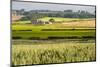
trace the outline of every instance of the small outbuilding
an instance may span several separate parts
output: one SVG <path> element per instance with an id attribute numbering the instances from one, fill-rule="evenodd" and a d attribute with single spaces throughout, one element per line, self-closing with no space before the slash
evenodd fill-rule
<path id="1" fill-rule="evenodd" d="M 39 25 L 48 24 L 52 24 L 52 22 L 46 22 L 48 21 L 44 22 L 46 21 L 35 20 L 30 22 L 33 24 Z"/>

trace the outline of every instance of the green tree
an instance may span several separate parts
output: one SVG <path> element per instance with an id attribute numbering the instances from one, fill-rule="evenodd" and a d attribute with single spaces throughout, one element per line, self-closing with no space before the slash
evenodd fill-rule
<path id="1" fill-rule="evenodd" d="M 56 21 L 52 18 L 48 20 L 51 22 L 55 22 Z"/>

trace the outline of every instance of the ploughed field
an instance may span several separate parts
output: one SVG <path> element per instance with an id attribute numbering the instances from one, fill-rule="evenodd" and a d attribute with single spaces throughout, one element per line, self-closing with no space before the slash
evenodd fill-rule
<path id="1" fill-rule="evenodd" d="M 12 23 L 12 57 L 12 64 L 15 65 L 20 65 L 37 64 L 41 64 L 58 63 L 73 62 L 90 61 L 94 61 L 96 60 L 95 47 L 95 40 L 96 34 L 95 36 L 96 31 L 95 26 L 95 20 L 88 20 L 84 19 L 84 20 L 77 19 L 77 22 L 74 18 L 73 21 L 69 21 L 71 20 L 70 18 L 67 22 L 65 19 L 66 18 L 61 18 L 57 19 L 56 17 L 56 20 L 63 20 L 65 21 L 61 21 L 63 22 L 56 21 L 56 22 L 52 24 L 48 24 L 38 25 L 30 24 L 29 21 L 19 21 L 15 23 Z M 47 20 L 47 18 L 42 19 L 40 20 Z M 22 23 L 19 23 L 20 22 Z"/>

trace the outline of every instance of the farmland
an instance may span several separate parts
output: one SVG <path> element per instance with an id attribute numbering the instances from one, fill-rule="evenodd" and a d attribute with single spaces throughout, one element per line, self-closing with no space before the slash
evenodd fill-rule
<path id="1" fill-rule="evenodd" d="M 87 20 L 91 20 L 91 18 L 82 19 L 80 18 L 67 18 L 55 17 L 42 17 L 44 18 L 40 18 L 39 20 L 44 21 L 49 21 L 49 19 L 53 19 L 57 22 L 65 22 L 78 21 L 82 21 Z"/>
<path id="2" fill-rule="evenodd" d="M 16 4 L 16 1 L 13 1 L 12 4 L 13 7 L 11 9 L 12 14 L 11 21 L 11 29 L 12 29 L 11 33 L 12 41 L 11 40 L 12 47 L 12 55 L 11 59 L 12 67 L 27 66 L 31 65 L 48 64 L 70 63 L 85 62 L 92 62 L 96 61 L 96 8 L 95 6 L 83 5 L 62 4 L 50 3 L 30 2 L 26 2 L 18 1 Z"/>
<path id="3" fill-rule="evenodd" d="M 15 65 L 24 65 L 39 64 L 43 64 L 58 63 L 73 62 L 89 61 L 93 61 L 97 60 L 94 58 L 96 58 L 95 53 L 95 43 L 90 42 L 86 43 L 82 43 L 76 42 L 75 44 L 75 41 L 71 42 L 73 41 L 68 42 L 70 41 L 65 42 L 67 41 L 61 43 L 57 42 L 56 41 L 52 43 L 52 42 L 50 43 L 46 41 L 44 41 L 40 43 L 38 43 L 39 41 L 36 43 L 37 42 L 32 43 L 32 41 L 30 44 L 26 43 L 18 43 L 17 41 L 17 44 L 13 44 L 12 47 L 13 47 L 12 50 L 13 51 L 12 54 L 12 64 Z"/>
<path id="4" fill-rule="evenodd" d="M 27 24 L 13 24 L 12 26 L 12 30 L 13 38 L 17 38 L 18 36 L 18 38 L 27 39 L 33 38 L 34 40 L 34 38 L 47 39 L 49 37 L 82 37 L 80 38 L 85 37 L 95 37 L 95 20 L 91 20 L 87 21 L 81 21 L 77 23 L 75 22 L 66 22 L 68 24 L 62 24 L 65 23 L 64 21 L 61 25 L 61 23 L 56 23 L 56 22 L 52 24 L 39 25 Z"/>
<path id="5" fill-rule="evenodd" d="M 37 64 L 42 64 L 59 63 L 72 62 L 89 61 L 94 61 L 96 60 L 95 47 L 95 29 L 95 20 L 91 19 L 91 20 L 85 19 L 80 21 L 78 18 L 76 22 L 74 17 L 74 19 L 71 20 L 70 18 L 68 21 L 61 18 L 59 19 L 65 20 L 61 22 L 57 22 L 60 21 L 56 17 L 56 22 L 52 24 L 36 25 L 29 23 L 29 21 L 18 21 L 18 24 L 17 22 L 12 24 L 12 45 L 12 64 L 15 65 L 20 65 Z M 42 19 L 40 20 L 47 21 L 48 18 L 44 19 Z M 75 21 L 73 22 L 72 20 L 73 20 Z"/>
<path id="6" fill-rule="evenodd" d="M 49 21 L 50 19 L 54 19 L 56 23 L 59 22 L 57 23 L 70 22 L 83 21 L 96 20 L 93 18 L 67 18 L 55 17 L 42 17 L 44 18 L 40 18 L 37 20 L 45 21 Z M 16 21 L 12 23 L 22 23 L 20 24 L 24 23 L 22 24 L 27 23 L 31 23 L 30 20 L 26 20 L 28 21 Z"/>

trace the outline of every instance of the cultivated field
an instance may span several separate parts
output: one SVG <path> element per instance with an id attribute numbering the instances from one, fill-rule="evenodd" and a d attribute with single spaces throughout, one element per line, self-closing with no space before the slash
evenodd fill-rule
<path id="1" fill-rule="evenodd" d="M 39 20 L 44 21 L 49 21 L 49 19 L 53 19 L 57 22 L 65 22 L 78 21 L 82 21 L 87 20 L 91 20 L 91 18 L 82 19 L 80 18 L 67 18 L 55 17 L 42 17 L 44 18 L 40 18 Z M 92 20 L 93 20 L 93 19 L 92 18 Z"/>
<path id="2" fill-rule="evenodd" d="M 19 65 L 36 64 L 40 64 L 57 63 L 73 62 L 88 61 L 94 61 L 96 60 L 95 47 L 95 40 L 96 34 L 95 36 L 96 31 L 95 26 L 95 20 L 91 19 L 92 20 L 88 19 L 66 18 L 56 18 L 52 17 L 55 19 L 55 23 L 51 24 L 47 24 L 39 25 L 32 24 L 28 21 L 17 21 L 16 23 L 12 23 L 12 57 L 12 64 L 15 65 Z M 51 18 L 50 17 L 46 17 L 44 18 L 38 19 L 44 21 L 49 21 L 47 20 Z"/>
<path id="3" fill-rule="evenodd" d="M 73 41 L 74 42 L 70 42 L 56 43 L 57 42 L 50 44 L 49 42 L 47 43 L 38 43 L 34 44 L 36 43 L 31 44 L 33 43 L 29 44 L 24 44 L 26 45 L 19 43 L 21 44 L 12 45 L 13 49 L 12 47 L 12 64 L 15 65 L 21 65 L 36 64 L 42 64 L 55 63 L 59 63 L 70 62 L 74 62 L 89 61 L 93 61 L 97 60 L 94 58 L 96 58 L 95 51 L 95 43 L 76 43 Z"/>
<path id="4" fill-rule="evenodd" d="M 33 38 L 34 40 L 34 36 L 36 38 L 44 39 L 47 39 L 49 37 L 74 37 L 72 36 L 77 37 L 95 37 L 95 20 L 86 20 L 85 18 L 85 21 L 70 22 L 68 22 L 56 23 L 56 22 L 52 24 L 39 25 L 27 24 L 23 24 L 24 22 L 27 23 L 24 21 L 23 23 L 20 21 L 22 24 L 14 24 L 12 26 L 12 33 L 14 38 L 17 39 L 17 38 L 24 39 L 32 39 Z"/>

